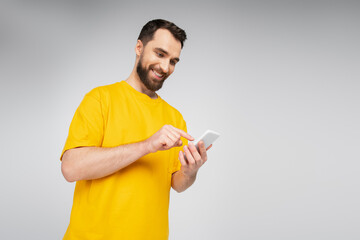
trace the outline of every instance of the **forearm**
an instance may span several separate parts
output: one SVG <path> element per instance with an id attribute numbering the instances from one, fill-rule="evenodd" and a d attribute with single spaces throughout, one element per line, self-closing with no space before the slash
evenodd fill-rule
<path id="1" fill-rule="evenodd" d="M 62 159 L 62 171 L 66 180 L 70 182 L 82 180 L 98 179 L 109 175 L 129 165 L 148 153 L 150 153 L 148 149 L 145 141 L 141 142 L 119 146 L 111 148 L 93 147 L 84 147 L 72 149 L 65 152 Z"/>
<path id="2" fill-rule="evenodd" d="M 171 185 L 172 183 L 172 188 L 179 193 L 184 191 L 188 188 L 195 182 L 196 178 L 196 174 L 189 176 L 183 173 L 183 171 L 179 170 L 172 175 L 172 180 Z"/>

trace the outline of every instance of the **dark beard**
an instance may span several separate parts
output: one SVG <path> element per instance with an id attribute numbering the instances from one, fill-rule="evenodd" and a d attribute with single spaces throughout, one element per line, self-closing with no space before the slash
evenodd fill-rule
<path id="1" fill-rule="evenodd" d="M 160 89 L 161 89 L 162 85 L 167 77 L 166 75 L 163 80 L 159 81 L 154 81 L 148 78 L 150 70 L 145 69 L 142 65 L 141 57 L 138 63 L 136 68 L 137 72 L 137 73 L 141 81 L 145 86 L 147 89 L 154 92 Z"/>

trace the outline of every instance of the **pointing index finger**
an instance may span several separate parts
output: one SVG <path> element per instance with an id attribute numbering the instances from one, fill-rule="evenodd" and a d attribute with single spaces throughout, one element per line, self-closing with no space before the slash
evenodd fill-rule
<path id="1" fill-rule="evenodd" d="M 175 130 L 183 137 L 191 141 L 195 140 L 194 139 L 191 135 L 180 129 L 174 127 Z"/>

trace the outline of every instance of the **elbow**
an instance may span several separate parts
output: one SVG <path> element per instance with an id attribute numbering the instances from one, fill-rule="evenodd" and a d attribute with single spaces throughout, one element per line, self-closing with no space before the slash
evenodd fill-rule
<path id="1" fill-rule="evenodd" d="M 61 167 L 61 171 L 66 181 L 71 183 L 76 181 L 75 175 L 74 172 L 74 167 L 72 165 L 68 155 L 67 156 L 66 152 L 65 152 L 62 159 Z"/>
<path id="2" fill-rule="evenodd" d="M 70 182 L 75 182 L 75 178 L 74 178 L 70 168 L 66 162 L 62 162 L 61 169 L 63 175 L 66 181 L 72 183 Z"/>
<path id="3" fill-rule="evenodd" d="M 175 188 L 173 187 L 174 190 L 178 193 L 184 192 L 186 190 Z"/>
<path id="4" fill-rule="evenodd" d="M 179 178 L 179 172 L 176 172 L 172 174 L 171 185 L 172 189 L 176 191 L 178 193 L 180 193 L 186 190 L 186 189 L 182 183 Z"/>
<path id="5" fill-rule="evenodd" d="M 172 185 L 171 186 L 173 190 L 174 190 L 178 193 L 180 193 L 186 190 L 187 189 L 184 189 L 178 186 L 173 182 L 175 181 L 172 181 Z"/>

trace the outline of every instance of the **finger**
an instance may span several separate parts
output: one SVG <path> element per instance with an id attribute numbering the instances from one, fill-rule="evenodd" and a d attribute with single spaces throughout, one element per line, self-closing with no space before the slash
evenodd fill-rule
<path id="1" fill-rule="evenodd" d="M 177 141 L 178 143 L 179 138 L 177 138 L 177 136 L 170 131 L 167 133 L 167 137 L 171 140 L 173 144 L 171 145 L 176 145 Z"/>
<path id="2" fill-rule="evenodd" d="M 172 131 L 170 129 L 167 133 L 168 138 L 171 139 L 172 143 L 173 142 L 172 146 L 177 146 L 175 147 L 182 146 L 182 142 L 180 137 L 180 133 L 179 135 L 176 131 Z"/>
<path id="3" fill-rule="evenodd" d="M 181 147 L 182 146 L 182 142 L 181 139 L 178 140 L 174 142 L 173 138 L 171 141 L 173 142 L 172 148 L 173 147 Z"/>
<path id="4" fill-rule="evenodd" d="M 166 135 L 165 134 L 162 138 L 161 142 L 164 148 L 167 149 L 172 147 L 173 145 L 173 141 Z"/>
<path id="5" fill-rule="evenodd" d="M 199 152 L 203 152 L 202 151 L 206 152 L 205 145 L 203 141 L 202 140 L 198 142 L 198 146 Z"/>
<path id="6" fill-rule="evenodd" d="M 164 134 L 165 135 L 172 140 L 173 143 L 172 146 L 181 146 L 182 144 L 183 143 L 178 141 L 182 138 L 181 137 L 180 134 L 176 131 L 174 129 L 171 125 L 165 125 L 164 130 L 165 131 Z"/>
<path id="7" fill-rule="evenodd" d="M 184 153 L 181 151 L 179 151 L 179 159 L 182 166 L 186 166 L 187 164 L 186 159 L 185 161 Z"/>
<path id="8" fill-rule="evenodd" d="M 212 143 L 206 150 L 207 151 L 212 147 Z"/>
<path id="9" fill-rule="evenodd" d="M 171 126 L 168 130 L 167 128 L 167 134 L 171 135 L 175 140 L 176 138 L 176 141 L 181 138 L 181 135 L 174 129 L 175 128 Z"/>
<path id="10" fill-rule="evenodd" d="M 172 126 L 173 129 L 183 137 L 191 141 L 195 140 L 194 139 L 191 135 L 180 129 L 176 128 Z"/>
<path id="11" fill-rule="evenodd" d="M 196 163 L 197 164 L 202 164 L 201 159 L 202 161 L 202 158 L 195 146 L 191 141 L 189 144 L 189 148 Z"/>
<path id="12" fill-rule="evenodd" d="M 184 152 L 187 160 L 189 164 L 195 164 L 195 161 L 188 147 L 188 146 L 185 145 L 184 148 Z"/>
<path id="13" fill-rule="evenodd" d="M 182 147 L 183 143 L 181 139 L 177 141 L 179 142 L 176 143 L 176 145 L 180 147 L 181 145 Z"/>
<path id="14" fill-rule="evenodd" d="M 205 145 L 203 141 L 201 141 L 197 144 L 199 145 L 199 149 L 201 157 L 201 158 L 203 161 L 204 164 L 207 160 L 207 153 L 205 147 Z"/>

